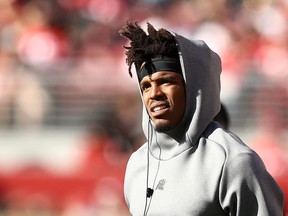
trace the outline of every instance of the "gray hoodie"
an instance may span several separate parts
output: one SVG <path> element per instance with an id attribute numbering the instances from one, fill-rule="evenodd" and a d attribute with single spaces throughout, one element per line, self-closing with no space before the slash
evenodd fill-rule
<path id="1" fill-rule="evenodd" d="M 143 215 L 164 216 L 260 216 L 283 216 L 283 195 L 280 189 L 265 167 L 258 155 L 247 146 L 234 134 L 225 130 L 217 123 L 212 121 L 220 109 L 220 84 L 221 62 L 219 56 L 215 53 L 202 41 L 191 41 L 179 35 L 175 34 L 179 52 L 180 60 L 186 91 L 186 107 L 183 119 L 175 128 L 167 133 L 155 132 L 153 122 L 150 121 L 144 106 L 142 124 L 145 135 L 148 141 L 132 154 L 127 165 L 124 188 L 126 202 L 132 215 L 137 216 Z M 152 197 L 146 196 L 147 187 L 154 190 Z"/>

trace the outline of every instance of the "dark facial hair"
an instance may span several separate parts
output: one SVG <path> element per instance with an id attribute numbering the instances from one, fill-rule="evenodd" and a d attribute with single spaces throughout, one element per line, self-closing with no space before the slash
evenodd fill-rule
<path id="1" fill-rule="evenodd" d="M 156 125 L 155 130 L 160 133 L 164 133 L 170 131 L 172 128 L 172 126 L 168 125 L 159 125 L 161 126 L 157 126 Z"/>

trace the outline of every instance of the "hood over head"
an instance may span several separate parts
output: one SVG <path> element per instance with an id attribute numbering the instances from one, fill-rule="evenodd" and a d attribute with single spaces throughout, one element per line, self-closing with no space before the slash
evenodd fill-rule
<path id="1" fill-rule="evenodd" d="M 144 133 L 148 141 L 149 149 L 152 155 L 156 158 L 163 160 L 168 160 L 197 144 L 200 137 L 209 124 L 220 110 L 220 84 L 221 62 L 220 57 L 207 46 L 205 42 L 198 40 L 190 40 L 178 34 L 174 34 L 178 48 L 181 67 L 185 85 L 186 97 L 186 105 L 185 112 L 181 121 L 177 126 L 168 132 L 162 133 L 154 130 L 154 126 L 147 113 L 144 103 L 143 104 L 143 110 L 142 125 Z"/>

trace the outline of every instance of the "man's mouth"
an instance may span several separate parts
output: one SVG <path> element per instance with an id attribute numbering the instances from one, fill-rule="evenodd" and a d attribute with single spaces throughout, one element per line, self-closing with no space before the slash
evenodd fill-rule
<path id="1" fill-rule="evenodd" d="M 157 106 L 153 108 L 152 107 L 152 112 L 157 112 L 165 109 L 169 107 L 166 105 L 160 105 L 162 106 Z"/>
<path id="2" fill-rule="evenodd" d="M 152 117 L 156 118 L 161 116 L 167 112 L 169 108 L 169 104 L 158 104 L 160 105 L 153 106 L 151 109 L 151 117 Z"/>

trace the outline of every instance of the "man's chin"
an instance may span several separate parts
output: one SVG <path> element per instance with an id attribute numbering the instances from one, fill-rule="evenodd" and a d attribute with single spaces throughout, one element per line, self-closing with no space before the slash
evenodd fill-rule
<path id="1" fill-rule="evenodd" d="M 169 131 L 173 128 L 172 127 L 171 125 L 157 125 L 159 126 L 155 126 L 155 131 L 159 132 L 160 133 L 164 133 Z"/>

